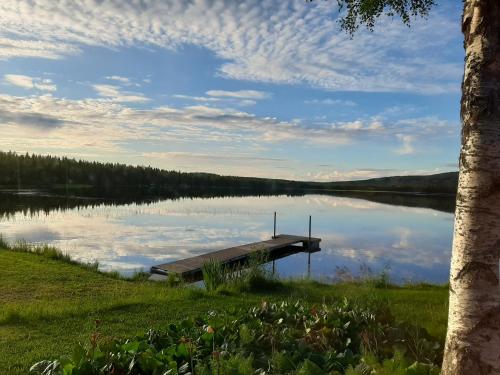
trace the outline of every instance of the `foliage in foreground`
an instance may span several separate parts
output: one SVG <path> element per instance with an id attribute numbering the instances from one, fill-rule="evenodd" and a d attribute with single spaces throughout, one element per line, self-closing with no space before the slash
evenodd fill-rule
<path id="1" fill-rule="evenodd" d="M 432 342 L 425 330 L 410 326 L 398 324 L 386 309 L 380 308 L 372 310 L 352 304 L 345 300 L 334 304 L 309 307 L 301 303 L 264 303 L 249 310 L 233 310 L 225 312 L 210 312 L 201 317 L 184 320 L 177 324 L 171 324 L 162 331 L 149 330 L 145 335 L 124 341 L 102 338 L 97 327 L 88 347 L 79 346 L 72 356 L 53 361 L 41 361 L 32 366 L 31 373 L 48 375 L 105 374 L 269 374 L 288 374 L 305 375 L 338 374 L 361 375 L 374 373 L 379 374 L 437 374 L 441 351 L 438 344 Z"/>

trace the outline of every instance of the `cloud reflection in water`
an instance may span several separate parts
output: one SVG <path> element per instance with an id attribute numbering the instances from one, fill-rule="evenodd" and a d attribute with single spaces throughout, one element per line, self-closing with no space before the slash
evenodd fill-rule
<path id="1" fill-rule="evenodd" d="M 171 261 L 239 244 L 267 239 L 272 235 L 272 213 L 278 211 L 278 233 L 306 234 L 308 214 L 313 215 L 313 235 L 322 238 L 322 252 L 312 255 L 312 275 L 317 278 L 332 279 L 335 275 L 336 267 L 348 267 L 355 275 L 363 263 L 377 273 L 388 263 L 391 268 L 391 276 L 398 281 L 409 279 L 442 282 L 447 281 L 452 235 L 452 214 L 427 209 L 387 205 L 358 199 L 317 195 L 308 195 L 300 197 L 247 197 L 167 200 L 149 204 L 132 204 L 117 206 L 101 206 L 43 212 L 27 215 L 21 212 L 0 219 L 0 232 L 9 240 L 24 240 L 55 245 L 75 259 L 83 261 L 98 261 L 102 269 L 127 273 L 159 263 Z M 297 254 L 277 262 L 277 271 L 284 277 L 305 275 L 307 271 L 307 254 Z"/>

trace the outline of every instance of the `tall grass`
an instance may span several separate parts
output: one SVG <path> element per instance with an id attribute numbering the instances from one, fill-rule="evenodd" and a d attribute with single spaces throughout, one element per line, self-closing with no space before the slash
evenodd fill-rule
<path id="1" fill-rule="evenodd" d="M 269 260 L 267 253 L 263 251 L 258 251 L 249 255 L 247 262 L 232 267 L 225 265 L 213 259 L 211 259 L 203 265 L 202 270 L 204 284 L 208 292 L 217 291 L 253 291 L 272 288 L 279 284 L 277 278 L 272 272 L 267 269 L 265 265 Z"/>
<path id="2" fill-rule="evenodd" d="M 168 287 L 180 287 L 185 285 L 185 282 L 182 276 L 182 275 L 175 273 L 168 273 L 167 278 L 165 282 Z"/>
<path id="3" fill-rule="evenodd" d="M 333 279 L 334 283 L 355 283 L 382 289 L 387 288 L 396 287 L 397 285 L 391 280 L 390 271 L 390 265 L 387 263 L 381 271 L 377 273 L 373 272 L 371 268 L 365 263 L 361 263 L 359 269 L 359 275 L 355 275 L 346 266 L 340 267 L 336 266 L 335 275 Z"/>
<path id="4" fill-rule="evenodd" d="M 1 234 L 0 235 L 0 249 L 8 249 L 10 247 L 9 243 L 5 240 Z"/>
<path id="5" fill-rule="evenodd" d="M 31 244 L 23 240 L 17 241 L 11 244 L 0 234 L 0 250 L 4 250 L 22 253 L 28 253 L 38 255 L 46 258 L 63 262 L 68 264 L 75 265 L 80 267 L 106 276 L 110 278 L 130 281 L 143 282 L 148 280 L 150 276 L 150 272 L 138 271 L 134 272 L 131 276 L 124 276 L 117 271 L 103 271 L 99 270 L 99 261 L 89 262 L 82 262 L 71 258 L 70 255 L 63 252 L 58 248 L 44 244 L 43 245 Z"/>
<path id="6" fill-rule="evenodd" d="M 229 277 L 230 273 L 229 269 L 220 262 L 214 259 L 210 258 L 210 260 L 203 264 L 202 268 L 203 280 L 207 291 L 215 291 L 221 286 L 225 284 L 229 281 Z"/>
<path id="7" fill-rule="evenodd" d="M 51 259 L 61 261 L 65 263 L 76 265 L 88 269 L 97 271 L 99 265 L 97 261 L 87 263 L 74 260 L 67 254 L 64 253 L 59 249 L 55 247 L 47 245 L 46 244 L 42 245 L 31 244 L 23 240 L 12 243 L 12 244 L 5 240 L 1 234 L 0 236 L 0 249 L 16 252 L 23 253 L 29 253 L 34 254 L 45 257 Z"/>

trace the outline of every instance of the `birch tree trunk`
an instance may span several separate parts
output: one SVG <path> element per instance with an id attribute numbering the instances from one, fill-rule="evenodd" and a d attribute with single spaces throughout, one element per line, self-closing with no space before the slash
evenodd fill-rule
<path id="1" fill-rule="evenodd" d="M 499 274 L 500 239 L 500 0 L 465 0 L 462 26 L 466 54 L 461 103 L 462 131 L 459 184 L 458 188 L 450 282 L 449 320 L 442 374 L 447 375 L 463 375 L 500 374 L 500 297 Z"/>

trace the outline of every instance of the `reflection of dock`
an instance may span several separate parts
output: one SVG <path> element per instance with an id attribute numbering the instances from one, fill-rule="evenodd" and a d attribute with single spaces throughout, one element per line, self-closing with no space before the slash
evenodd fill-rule
<path id="1" fill-rule="evenodd" d="M 247 244 L 229 248 L 169 263 L 151 267 L 152 279 L 157 280 L 163 279 L 169 274 L 176 274 L 182 276 L 183 279 L 189 281 L 198 281 L 202 279 L 202 268 L 204 264 L 210 261 L 217 261 L 224 265 L 230 266 L 243 265 L 248 262 L 251 255 L 258 252 L 263 252 L 269 261 L 271 261 L 301 252 L 312 253 L 317 252 L 321 250 L 319 246 L 321 239 L 311 237 L 282 234 L 275 236 L 269 240 Z"/>

